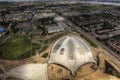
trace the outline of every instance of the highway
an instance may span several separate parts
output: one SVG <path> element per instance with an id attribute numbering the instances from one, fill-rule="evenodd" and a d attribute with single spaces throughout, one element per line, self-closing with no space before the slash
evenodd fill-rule
<path id="1" fill-rule="evenodd" d="M 75 25 L 75 24 L 68 20 L 66 20 L 72 23 L 74 28 L 79 32 L 83 34 L 87 37 L 94 41 L 97 45 L 100 45 L 98 46 L 102 48 L 106 50 L 104 50 L 104 55 L 108 57 L 106 58 L 110 58 L 109 59 L 120 67 L 120 56 L 118 55 L 110 49 L 104 44 L 100 42 L 93 36 L 89 33 L 87 33 L 80 28 L 80 27 Z"/>

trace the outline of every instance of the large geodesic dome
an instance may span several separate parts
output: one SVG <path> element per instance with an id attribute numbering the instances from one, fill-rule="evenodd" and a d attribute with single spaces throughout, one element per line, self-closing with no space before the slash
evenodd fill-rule
<path id="1" fill-rule="evenodd" d="M 54 44 L 54 45 L 52 49 L 50 59 L 48 63 L 53 63 L 61 65 L 65 67 L 71 71 L 73 75 L 74 73 L 75 75 L 75 72 L 78 68 L 84 64 L 91 62 L 96 63 L 96 62 L 93 58 L 92 52 L 91 51 L 87 44 L 79 38 L 77 37 L 66 36 L 61 38 Z"/>

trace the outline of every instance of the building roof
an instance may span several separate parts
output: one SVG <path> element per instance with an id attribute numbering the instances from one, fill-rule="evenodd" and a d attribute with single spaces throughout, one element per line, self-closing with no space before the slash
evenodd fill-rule
<path id="1" fill-rule="evenodd" d="M 55 22 L 64 21 L 64 18 L 60 16 L 56 17 L 54 19 Z"/>
<path id="2" fill-rule="evenodd" d="M 47 71 L 47 64 L 25 64 L 27 65 L 23 65 L 12 69 L 6 73 L 6 77 L 9 76 L 17 77 L 21 79 L 28 80 L 48 80 Z"/>
<path id="3" fill-rule="evenodd" d="M 61 38 L 60 38 L 54 45 L 52 49 L 50 59 L 48 63 L 53 63 L 61 65 L 65 67 L 71 71 L 72 73 L 73 75 L 77 69 L 84 64 L 87 63 L 91 62 L 96 63 L 96 62 L 93 58 L 92 53 L 90 49 L 86 43 L 81 40 L 81 39 L 77 37 L 66 36 Z"/>
<path id="4" fill-rule="evenodd" d="M 4 32 L 5 32 L 6 29 L 1 26 L 0 27 L 0 34 Z"/>

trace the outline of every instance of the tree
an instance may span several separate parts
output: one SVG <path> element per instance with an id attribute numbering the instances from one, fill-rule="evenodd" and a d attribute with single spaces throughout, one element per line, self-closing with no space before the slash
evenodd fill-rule
<path id="1" fill-rule="evenodd" d="M 4 23 L 5 23 L 5 11 L 3 9 L 1 12 L 1 17 Z"/>
<path id="2" fill-rule="evenodd" d="M 42 56 L 42 57 L 47 58 L 48 54 L 49 53 L 44 53 Z"/>

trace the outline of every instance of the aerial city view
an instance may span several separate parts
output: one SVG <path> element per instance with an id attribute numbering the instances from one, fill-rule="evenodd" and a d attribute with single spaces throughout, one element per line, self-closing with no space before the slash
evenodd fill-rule
<path id="1" fill-rule="evenodd" d="M 0 0 L 0 80 L 120 80 L 120 0 Z"/>

